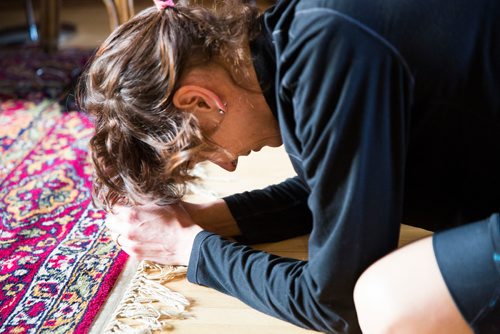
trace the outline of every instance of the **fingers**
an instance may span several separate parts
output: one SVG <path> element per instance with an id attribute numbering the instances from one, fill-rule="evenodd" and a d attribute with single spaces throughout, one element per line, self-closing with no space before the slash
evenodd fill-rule
<path id="1" fill-rule="evenodd" d="M 158 228 L 154 229 L 156 225 L 151 223 L 148 224 L 140 219 L 151 219 L 151 213 L 142 214 L 139 220 L 139 214 L 137 209 L 126 207 L 116 207 L 113 214 L 108 214 L 105 223 L 110 233 L 111 237 L 120 248 L 128 254 L 140 260 L 149 260 L 165 264 L 172 263 L 172 258 L 175 258 L 175 254 L 165 249 L 157 242 L 147 242 L 162 235 L 162 231 Z"/>
<path id="2" fill-rule="evenodd" d="M 106 226 L 115 237 L 120 234 L 129 238 L 131 231 L 135 230 L 137 226 L 141 224 L 141 222 L 138 218 L 138 214 L 133 208 L 125 207 L 116 207 L 113 214 L 108 214 L 105 222 Z"/>
<path id="3" fill-rule="evenodd" d="M 152 205 L 146 205 L 138 207 L 116 207 L 113 214 L 107 214 L 106 225 L 110 232 L 113 239 L 126 253 L 141 260 L 149 260 L 164 264 L 181 264 L 186 265 L 189 259 L 194 237 L 202 228 L 193 222 L 188 213 L 179 205 L 164 206 Z"/>
<path id="4" fill-rule="evenodd" d="M 119 235 L 117 242 L 126 253 L 140 261 L 145 260 L 167 265 L 186 265 L 185 261 L 183 261 L 181 257 L 175 250 L 167 249 L 157 244 L 147 244 L 136 242 Z"/>
<path id="5" fill-rule="evenodd" d="M 116 207 L 113 214 L 109 213 L 106 218 L 105 224 L 109 231 L 112 239 L 118 246 L 124 250 L 124 246 L 128 249 L 129 242 L 127 237 L 129 236 L 131 223 L 131 221 L 133 225 L 134 218 L 133 213 L 130 208 L 124 207 Z"/>

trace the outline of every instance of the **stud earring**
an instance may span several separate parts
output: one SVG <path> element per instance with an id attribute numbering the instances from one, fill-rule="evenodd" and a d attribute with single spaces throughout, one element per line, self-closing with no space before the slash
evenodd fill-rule
<path id="1" fill-rule="evenodd" d="M 225 113 L 225 111 L 221 109 L 218 110 L 218 111 L 220 115 L 224 115 Z"/>

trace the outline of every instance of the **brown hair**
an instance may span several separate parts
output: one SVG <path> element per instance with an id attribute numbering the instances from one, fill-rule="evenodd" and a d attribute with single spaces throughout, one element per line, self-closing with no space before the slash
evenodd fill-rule
<path id="1" fill-rule="evenodd" d="M 154 7 L 146 9 L 115 30 L 98 49 L 89 67 L 80 80 L 78 92 L 78 102 L 82 110 L 88 111 L 95 117 L 95 133 L 90 142 L 91 154 L 95 172 L 93 192 L 94 200 L 110 211 L 115 204 L 143 204 L 149 202 L 160 204 L 172 203 L 180 199 L 185 193 L 186 184 L 194 179 L 190 174 L 190 161 L 196 153 L 206 149 L 208 144 L 191 113 L 179 111 L 172 103 L 172 96 L 177 88 L 178 80 L 188 68 L 217 61 L 227 65 L 231 73 L 235 73 L 240 65 L 246 61 L 244 47 L 256 32 L 258 10 L 254 7 L 241 4 L 236 1 L 224 1 L 224 5 L 215 10 L 199 6 L 187 6 L 180 4 L 160 12 Z"/>

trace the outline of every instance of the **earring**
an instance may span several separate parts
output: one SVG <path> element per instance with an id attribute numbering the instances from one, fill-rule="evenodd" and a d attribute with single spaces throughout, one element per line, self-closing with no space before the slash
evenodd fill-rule
<path id="1" fill-rule="evenodd" d="M 224 109 L 221 108 L 222 107 L 219 107 L 218 112 L 220 115 L 224 115 L 225 114 L 225 110 L 223 110 L 228 107 L 227 106 L 227 102 L 225 102 L 224 104 L 223 102 L 223 107 Z"/>

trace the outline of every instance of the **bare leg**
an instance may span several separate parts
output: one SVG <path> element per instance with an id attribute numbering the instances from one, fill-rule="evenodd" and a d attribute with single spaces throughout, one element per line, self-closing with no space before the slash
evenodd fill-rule
<path id="1" fill-rule="evenodd" d="M 428 333 L 452 334 L 472 333 L 471 329 L 464 319 L 454 302 L 447 288 L 439 269 L 434 253 L 431 236 L 413 243 L 390 254 L 375 263 L 364 272 L 357 282 L 354 293 L 354 298 L 361 328 L 365 334 L 374 333 L 396 333 L 400 334 L 411 333 L 423 334 Z"/>

